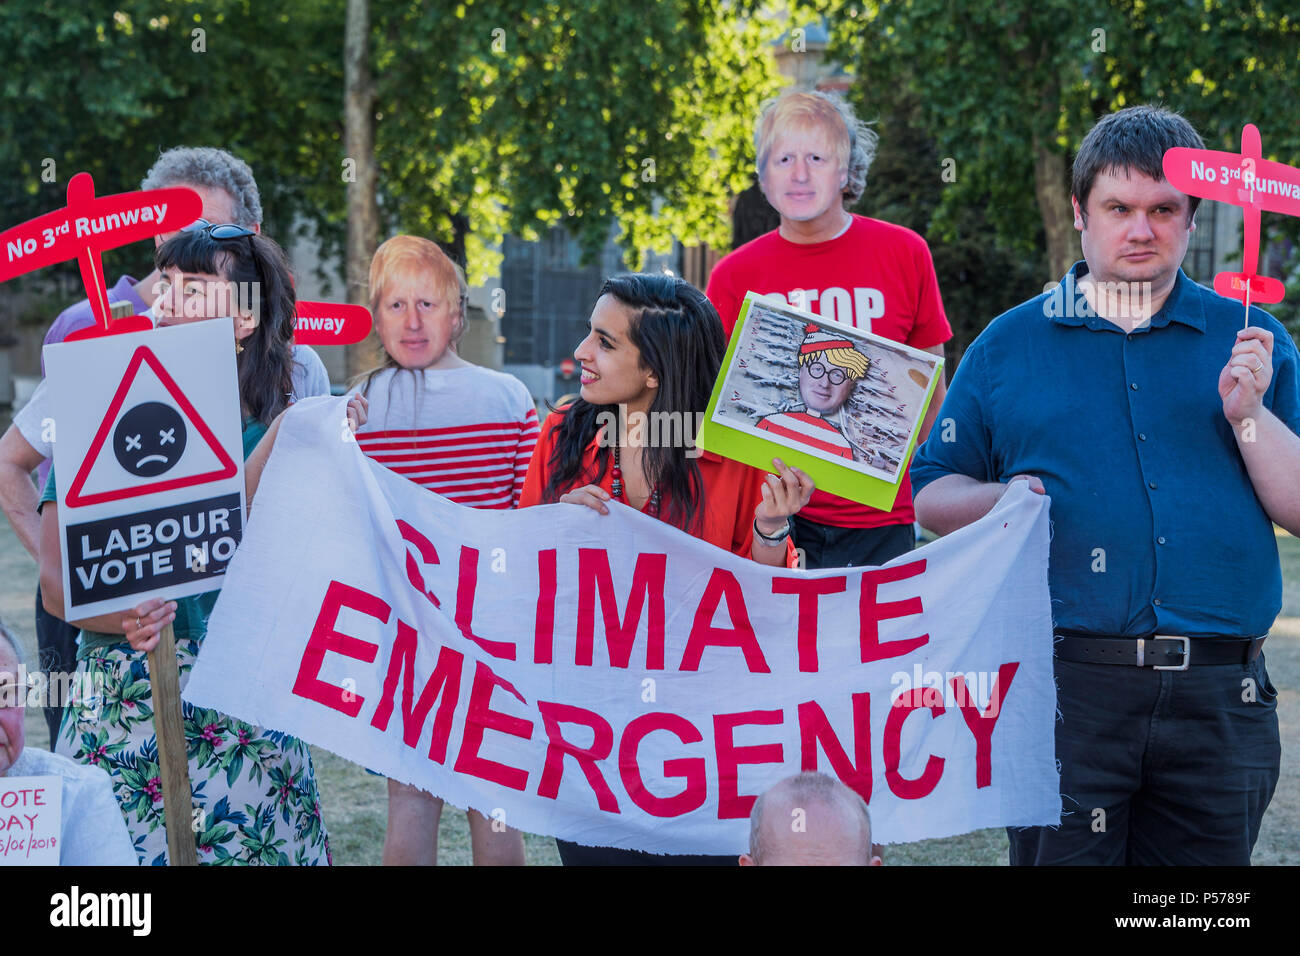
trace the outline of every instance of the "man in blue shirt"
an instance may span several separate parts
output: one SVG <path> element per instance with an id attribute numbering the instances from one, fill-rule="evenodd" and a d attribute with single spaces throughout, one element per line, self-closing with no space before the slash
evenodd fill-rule
<path id="1" fill-rule="evenodd" d="M 1201 139 L 1184 119 L 1163 109 L 1135 107 L 1106 117 L 1084 138 L 1073 168 L 1072 201 L 1084 256 L 1056 288 L 996 318 L 964 355 L 932 433 L 911 466 L 919 521 L 944 534 L 984 516 L 1016 479 L 1050 496 L 1053 529 L 1049 571 L 1055 625 L 1059 718 L 1055 734 L 1063 802 L 1061 827 L 1009 830 L 1012 864 L 1247 864 L 1280 770 L 1276 698 L 1259 649 L 1281 606 L 1281 573 L 1272 524 L 1300 534 L 1300 393 L 1297 348 L 1279 322 L 1255 308 L 1243 330 L 1244 307 L 1190 281 L 1181 270 L 1198 203 L 1163 179 L 1162 154 L 1173 146 L 1203 148 Z"/>

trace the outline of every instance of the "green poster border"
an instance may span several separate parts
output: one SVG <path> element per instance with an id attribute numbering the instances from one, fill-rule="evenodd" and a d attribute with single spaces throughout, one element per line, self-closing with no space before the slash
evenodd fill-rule
<path id="1" fill-rule="evenodd" d="M 750 291 L 745 297 L 696 439 L 696 445 L 706 451 L 747 464 L 765 471 L 773 471 L 772 459 L 777 456 L 786 464 L 799 468 L 809 475 L 819 489 L 882 511 L 892 511 L 915 448 L 917 431 L 910 437 L 896 481 L 892 482 L 864 474 L 849 467 L 836 464 L 797 449 L 720 424 L 713 417 L 752 305 L 761 296 Z M 774 303 L 763 303 L 774 308 L 825 326 L 846 328 L 854 335 L 878 341 L 885 347 L 915 352 L 921 351 L 805 311 Z M 944 357 L 936 356 L 937 364 L 923 401 L 918 421 L 923 421 L 944 368 Z"/>

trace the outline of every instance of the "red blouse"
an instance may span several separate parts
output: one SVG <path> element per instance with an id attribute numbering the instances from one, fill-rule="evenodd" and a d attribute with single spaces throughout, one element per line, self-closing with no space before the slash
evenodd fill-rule
<path id="1" fill-rule="evenodd" d="M 701 450 L 697 459 L 703 487 L 703 526 L 694 536 L 745 558 L 751 557 L 755 510 L 762 499 L 761 488 L 765 473 L 742 463 Z M 520 508 L 541 504 L 543 492 L 549 479 L 549 460 L 555 443 L 555 431 L 563 416 L 563 411 L 550 414 L 542 426 L 541 434 L 530 462 L 519 503 Z M 608 467 L 599 482 L 595 481 L 600 435 L 599 431 L 583 453 L 583 477 L 572 484 L 566 491 L 589 484 L 596 484 L 612 495 L 612 468 Z M 797 563 L 793 542 L 786 538 L 786 567 L 795 568 Z M 667 501 L 663 500 L 660 507 L 661 521 L 668 514 Z M 641 510 L 645 514 L 650 501 Z"/>

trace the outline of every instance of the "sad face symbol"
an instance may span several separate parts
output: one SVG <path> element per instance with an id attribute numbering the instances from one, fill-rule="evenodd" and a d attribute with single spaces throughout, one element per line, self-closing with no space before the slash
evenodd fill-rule
<path id="1" fill-rule="evenodd" d="M 186 430 L 184 422 L 178 411 L 168 404 L 157 402 L 145 402 L 130 409 L 119 421 L 114 431 L 113 450 L 121 466 L 130 474 L 142 477 L 153 477 L 164 473 L 176 464 L 182 456 L 186 445 Z"/>

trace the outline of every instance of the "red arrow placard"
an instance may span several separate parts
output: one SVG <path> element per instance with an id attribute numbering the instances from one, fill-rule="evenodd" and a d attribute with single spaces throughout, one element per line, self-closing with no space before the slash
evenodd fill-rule
<path id="1" fill-rule="evenodd" d="M 110 324 L 107 288 L 100 257 L 101 251 L 147 239 L 164 232 L 179 230 L 201 216 L 203 200 L 189 188 L 172 188 L 124 193 L 96 198 L 91 174 L 82 171 L 69 180 L 66 206 L 0 233 L 0 282 L 63 261 L 77 259 L 97 324 L 68 338 L 81 338 L 151 328 L 149 319 L 137 316 Z"/>
<path id="2" fill-rule="evenodd" d="M 1165 152 L 1162 165 L 1166 178 L 1173 186 L 1187 194 L 1239 206 L 1243 208 L 1243 268 L 1241 272 L 1224 272 L 1216 275 L 1214 285 L 1216 293 L 1245 303 L 1248 324 L 1250 302 L 1276 303 L 1282 301 L 1286 289 L 1279 280 L 1257 274 L 1262 211 L 1300 216 L 1300 169 L 1263 159 L 1260 133 L 1253 124 L 1247 124 L 1242 132 L 1240 153 L 1178 147 Z"/>
<path id="3" fill-rule="evenodd" d="M 294 338 L 295 344 L 310 345 L 346 345 L 361 342 L 369 335 L 373 324 L 371 313 L 366 307 L 351 304 L 307 301 L 298 301 L 296 307 L 297 321 Z"/>
<path id="4" fill-rule="evenodd" d="M 1219 295 L 1246 303 L 1251 302 L 1268 304 L 1281 302 L 1285 294 L 1285 287 L 1281 281 L 1275 278 L 1254 274 L 1231 272 L 1222 272 L 1215 275 L 1213 287 Z"/>

